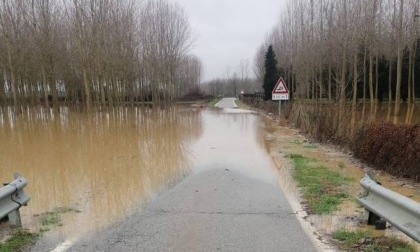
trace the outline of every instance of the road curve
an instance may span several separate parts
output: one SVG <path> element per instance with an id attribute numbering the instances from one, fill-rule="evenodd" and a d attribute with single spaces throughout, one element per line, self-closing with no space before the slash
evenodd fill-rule
<path id="1" fill-rule="evenodd" d="M 248 177 L 238 172 L 222 168 L 208 170 L 191 175 L 174 187 L 165 192 L 141 211 L 129 217 L 122 222 L 98 234 L 94 234 L 81 240 L 71 247 L 68 251 L 304 251 L 317 251 L 301 227 L 283 193 L 278 186 Z"/>

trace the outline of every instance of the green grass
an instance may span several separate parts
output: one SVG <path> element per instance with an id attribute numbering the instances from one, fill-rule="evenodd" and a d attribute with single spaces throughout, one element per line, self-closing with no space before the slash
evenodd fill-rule
<path id="1" fill-rule="evenodd" d="M 313 144 L 306 143 L 302 145 L 304 146 L 302 147 L 307 148 L 318 148 L 318 146 Z"/>
<path id="2" fill-rule="evenodd" d="M 40 219 L 41 221 L 42 226 L 46 227 L 49 226 L 60 226 L 62 225 L 60 216 L 63 214 L 73 212 L 79 212 L 81 211 L 68 207 L 57 207 L 59 208 L 54 208 L 53 211 L 49 211 L 47 212 L 42 214 Z"/>
<path id="3" fill-rule="evenodd" d="M 345 249 L 347 251 L 354 251 L 377 252 L 387 252 L 391 251 L 402 252 L 415 252 L 416 248 L 412 245 L 395 237 L 374 237 L 368 232 L 359 230 L 353 231 L 349 231 L 344 229 L 340 229 L 333 232 L 332 237 L 337 240 L 343 242 L 339 245 L 341 249 Z"/>
<path id="4" fill-rule="evenodd" d="M 223 98 L 215 98 L 209 102 L 208 105 L 210 107 L 214 107 L 216 103 L 217 103 Z"/>
<path id="5" fill-rule="evenodd" d="M 58 213 L 54 212 L 48 212 L 43 214 L 42 215 L 40 219 L 41 219 L 41 225 L 44 226 L 60 226 L 61 224 L 61 218 Z"/>
<path id="6" fill-rule="evenodd" d="M 3 243 L 0 243 L 0 252 L 6 252 L 21 251 L 22 249 L 23 248 L 35 243 L 39 236 L 39 234 L 26 231 L 22 230 L 16 230 L 8 240 Z"/>
<path id="7" fill-rule="evenodd" d="M 235 99 L 235 104 L 236 104 L 238 108 L 248 109 L 250 107 L 244 103 L 243 102 L 243 101 L 239 99 Z"/>
<path id="8" fill-rule="evenodd" d="M 294 177 L 298 185 L 302 190 L 303 196 L 307 205 L 309 213 L 318 214 L 325 214 L 330 213 L 338 209 L 338 205 L 342 202 L 342 200 L 348 197 L 348 193 L 341 187 L 346 184 L 347 184 L 350 179 L 341 175 L 337 172 L 330 170 L 326 167 L 318 164 L 317 161 L 303 156 L 299 154 L 292 154 L 287 157 L 292 159 L 294 163 L 295 169 Z"/>
<path id="9" fill-rule="evenodd" d="M 40 217 L 41 227 L 38 232 L 33 233 L 28 231 L 22 230 L 17 230 L 12 233 L 10 238 L 4 242 L 0 244 L 0 252 L 22 251 L 26 247 L 36 242 L 37 239 L 44 233 L 50 230 L 51 227 L 62 226 L 61 219 L 60 215 L 67 213 L 76 213 L 81 211 L 76 209 L 68 207 L 60 207 L 52 209 L 54 210 L 41 214 Z"/>
<path id="10" fill-rule="evenodd" d="M 359 231 L 349 231 L 344 229 L 341 229 L 334 231 L 332 235 L 334 239 L 341 241 L 343 241 L 346 246 L 349 247 L 353 246 L 359 243 L 359 242 L 362 238 L 365 239 L 372 239 L 372 236 L 368 233 L 369 232 L 357 230 Z"/>

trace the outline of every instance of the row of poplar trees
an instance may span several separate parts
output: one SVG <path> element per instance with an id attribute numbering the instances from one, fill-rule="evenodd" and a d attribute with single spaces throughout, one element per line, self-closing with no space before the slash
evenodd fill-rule
<path id="1" fill-rule="evenodd" d="M 200 81 L 202 68 L 200 60 L 196 56 L 188 54 L 193 40 L 193 34 L 186 14 L 180 6 L 165 0 L 157 1 L 115 0 L 0 0 L 0 101 L 1 105 L 12 104 L 17 108 L 44 103 L 57 109 L 62 102 L 84 104 L 89 111 L 94 105 L 111 106 L 120 103 L 133 103 L 139 101 L 162 101 L 171 102 L 174 98 L 196 89 Z"/>
<path id="2" fill-rule="evenodd" d="M 420 52 L 419 37 L 420 23 L 419 0 L 360 0 L 356 1 L 346 0 L 294 0 L 288 2 L 277 23 L 258 50 L 255 57 L 254 70 L 259 81 L 263 84 L 265 71 L 265 57 L 268 49 L 271 44 L 275 53 L 279 68 L 288 85 L 292 87 L 295 98 L 316 100 L 321 99 L 328 102 L 338 102 L 342 105 L 351 100 L 354 107 L 360 99 L 370 102 L 372 108 L 377 101 L 386 100 L 394 103 L 394 114 L 399 115 L 401 101 L 414 102 L 420 95 Z"/>

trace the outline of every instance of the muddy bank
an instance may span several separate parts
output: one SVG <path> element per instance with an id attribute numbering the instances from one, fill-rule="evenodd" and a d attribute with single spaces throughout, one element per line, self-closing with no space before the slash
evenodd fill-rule
<path id="1" fill-rule="evenodd" d="M 304 134 L 315 141 L 326 144 L 333 144 L 347 150 L 351 150 L 357 158 L 376 169 L 387 172 L 400 178 L 406 178 L 420 183 L 419 169 L 418 165 L 420 161 L 420 104 L 402 104 L 403 109 L 399 117 L 391 114 L 391 106 L 387 103 L 379 103 L 370 108 L 370 104 L 360 103 L 355 108 L 346 105 L 342 111 L 338 111 L 337 103 L 323 103 L 311 100 L 307 101 L 284 103 L 282 111 L 282 123 L 298 129 Z M 255 99 L 247 98 L 243 101 L 250 106 L 270 115 L 278 115 L 278 103 L 270 101 L 263 101 Z"/>
<path id="2" fill-rule="evenodd" d="M 337 146 L 327 145 L 323 145 L 309 140 L 296 129 L 280 126 L 278 121 L 275 117 L 266 115 L 266 147 L 279 171 L 279 183 L 288 196 L 290 201 L 303 220 L 312 226 L 318 239 L 327 244 L 335 244 L 331 237 L 331 233 L 338 229 L 359 230 L 368 230 L 376 236 L 396 236 L 411 243 L 412 239 L 388 224 L 387 229 L 383 231 L 374 230 L 374 227 L 365 225 L 365 210 L 354 200 L 361 191 L 359 183 L 365 172 L 370 168 L 353 157 L 351 152 L 340 151 Z M 300 154 L 306 157 L 317 160 L 320 164 L 349 178 L 351 182 L 346 185 L 346 190 L 351 197 L 341 203 L 338 210 L 330 214 L 320 215 L 308 215 L 305 209 L 305 204 L 300 192 L 295 183 L 293 176 L 294 168 L 291 160 L 286 157 L 291 154 Z M 375 171 L 376 177 L 384 186 L 390 189 L 420 202 L 420 186 L 412 181 L 395 177 L 380 171 Z M 420 246 L 416 246 L 420 251 Z"/>

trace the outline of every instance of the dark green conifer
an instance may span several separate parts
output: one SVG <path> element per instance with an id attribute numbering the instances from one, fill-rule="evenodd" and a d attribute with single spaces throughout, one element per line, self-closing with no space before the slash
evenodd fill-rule
<path id="1" fill-rule="evenodd" d="M 276 58 L 275 53 L 273 50 L 272 45 L 270 45 L 265 56 L 265 71 L 263 87 L 265 100 L 267 100 L 271 99 L 272 94 L 272 90 L 273 90 L 277 81 L 278 81 L 279 75 L 277 68 L 277 62 Z"/>

